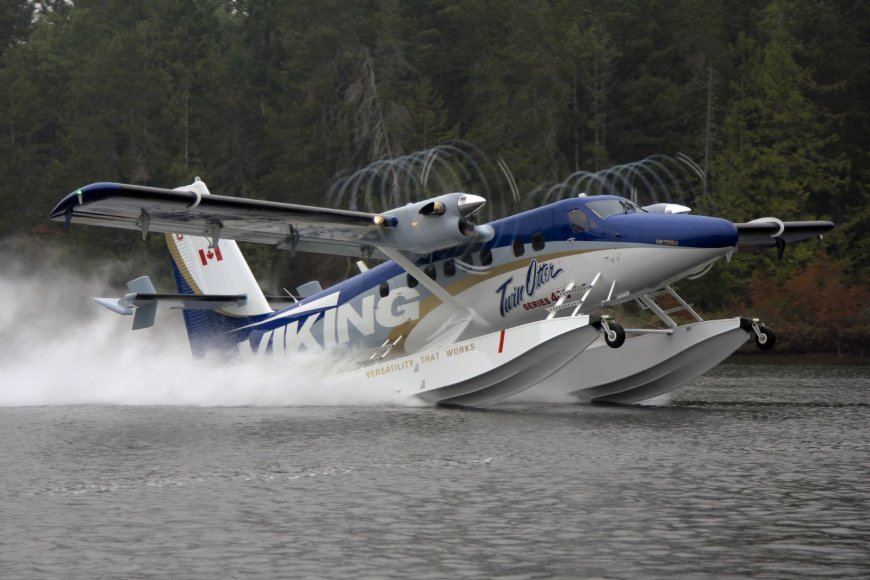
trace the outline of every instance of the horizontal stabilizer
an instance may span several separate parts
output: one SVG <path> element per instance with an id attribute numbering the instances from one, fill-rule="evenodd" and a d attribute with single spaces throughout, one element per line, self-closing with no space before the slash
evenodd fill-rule
<path id="1" fill-rule="evenodd" d="M 97 303 L 120 315 L 134 315 L 133 330 L 148 328 L 154 324 L 158 305 L 189 310 L 212 310 L 232 306 L 243 306 L 247 301 L 247 296 L 243 294 L 209 294 L 201 295 L 156 293 L 149 277 L 143 276 L 128 283 L 128 288 L 132 291 L 127 293 L 121 298 L 114 298 L 92 297 Z M 144 291 L 137 292 L 137 288 Z"/>
<path id="2" fill-rule="evenodd" d="M 212 310 L 229 306 L 243 306 L 247 301 L 246 294 L 228 295 L 209 294 L 203 295 L 173 294 L 144 294 L 137 294 L 130 299 L 130 303 L 139 307 L 158 302 L 163 306 L 171 308 L 181 308 L 193 310 Z"/>

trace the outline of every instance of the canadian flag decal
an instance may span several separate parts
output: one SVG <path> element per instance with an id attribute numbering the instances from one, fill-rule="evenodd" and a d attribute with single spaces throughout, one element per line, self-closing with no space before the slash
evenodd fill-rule
<path id="1" fill-rule="evenodd" d="M 218 261 L 222 261 L 222 255 L 219 247 L 215 246 L 213 249 L 209 249 L 206 251 L 202 249 L 199 250 L 199 255 L 203 266 L 206 266 L 211 259 L 215 259 Z"/>

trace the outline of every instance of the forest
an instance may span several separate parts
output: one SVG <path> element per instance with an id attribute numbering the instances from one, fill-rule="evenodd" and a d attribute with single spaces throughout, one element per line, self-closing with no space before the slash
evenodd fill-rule
<path id="1" fill-rule="evenodd" d="M 104 180 L 175 188 L 201 176 L 213 193 L 296 203 L 372 209 L 460 189 L 488 197 L 488 218 L 497 218 L 569 194 L 614 191 L 629 180 L 640 201 L 678 201 L 700 212 L 740 222 L 771 215 L 787 220 L 829 219 L 837 228 L 823 239 L 789 247 L 780 261 L 774 252 L 741 252 L 679 289 L 706 318 L 752 314 L 776 327 L 782 352 L 866 354 L 870 336 L 870 241 L 870 109 L 870 2 L 849 0 L 397 0 L 1 0 L 0 15 L 0 230 L 6 271 L 14 259 L 33 268 L 59 266 L 86 271 L 110 260 L 126 264 L 113 270 L 117 284 L 147 272 L 168 292 L 172 289 L 162 237 L 83 227 L 65 233 L 61 224 L 46 221 L 48 213 L 63 196 L 85 184 Z M 268 294 L 315 279 L 331 283 L 355 271 L 346 259 L 290 254 L 247 244 L 242 248 Z"/>

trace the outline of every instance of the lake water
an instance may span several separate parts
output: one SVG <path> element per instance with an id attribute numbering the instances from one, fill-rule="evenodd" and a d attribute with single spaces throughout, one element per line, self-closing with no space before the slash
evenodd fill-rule
<path id="1" fill-rule="evenodd" d="M 478 410 L 379 405 L 323 406 L 45 405 L 0 407 L 0 576 L 5 578 L 282 577 L 342 578 L 757 577 L 869 577 L 870 561 L 870 366 L 754 364 L 746 359 L 725 364 L 667 398 L 648 406 L 504 405 Z"/>

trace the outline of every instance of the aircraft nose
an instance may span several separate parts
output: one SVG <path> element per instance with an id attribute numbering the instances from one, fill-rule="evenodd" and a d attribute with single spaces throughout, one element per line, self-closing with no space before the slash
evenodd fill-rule
<path id="1" fill-rule="evenodd" d="M 696 218 L 692 223 L 681 240 L 681 245 L 696 247 L 713 248 L 737 246 L 738 234 L 736 226 L 725 219 L 701 216 L 693 216 Z"/>
<path id="2" fill-rule="evenodd" d="M 678 214 L 630 214 L 623 216 L 611 216 L 602 229 L 614 239 L 626 242 L 637 242 L 654 245 L 705 248 L 723 248 L 736 246 L 738 238 L 737 228 L 730 222 L 724 219 L 712 217 Z"/>

